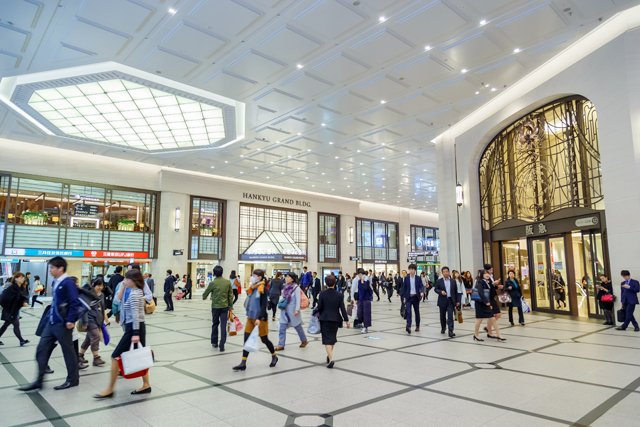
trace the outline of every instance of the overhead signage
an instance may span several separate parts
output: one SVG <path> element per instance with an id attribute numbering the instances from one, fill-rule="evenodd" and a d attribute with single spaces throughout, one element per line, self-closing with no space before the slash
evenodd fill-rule
<path id="1" fill-rule="evenodd" d="M 350 259 L 350 261 L 359 261 L 359 257 L 355 256 L 351 256 Z"/>
<path id="2" fill-rule="evenodd" d="M 20 261 L 19 259 L 1 258 L 0 259 L 0 263 L 16 263 Z"/>
<path id="3" fill-rule="evenodd" d="M 294 255 L 272 254 L 241 254 L 241 260 L 246 261 L 306 261 L 306 255 Z"/>
<path id="4" fill-rule="evenodd" d="M 76 251 L 84 254 L 79 256 L 82 256 L 96 258 L 132 258 L 136 259 L 141 258 L 148 258 L 149 256 L 148 252 L 137 252 L 115 251 Z"/>
<path id="5" fill-rule="evenodd" d="M 437 256 L 439 255 L 439 251 L 423 251 L 419 252 L 408 252 L 408 254 L 407 254 L 409 258 L 414 258 L 424 256 Z"/>
<path id="6" fill-rule="evenodd" d="M 90 196 L 86 195 L 75 194 L 74 197 L 74 199 L 78 200 L 82 200 L 95 202 L 99 202 L 102 200 L 99 198 L 94 196 Z"/>
<path id="7" fill-rule="evenodd" d="M 183 249 L 174 249 L 173 251 L 173 255 L 176 256 L 184 255 L 183 254 Z"/>
<path id="8" fill-rule="evenodd" d="M 577 227 L 584 227 L 596 225 L 598 224 L 598 219 L 597 215 L 592 217 L 586 218 L 581 218 L 576 220 L 575 223 Z"/>
<path id="9" fill-rule="evenodd" d="M 93 217 L 98 215 L 99 211 L 99 205 L 79 204 L 74 205 L 74 216 L 79 217 Z"/>
<path id="10" fill-rule="evenodd" d="M 294 206 L 307 207 L 311 208 L 311 203 L 306 201 L 284 198 L 253 193 L 243 193 L 243 199 L 247 199 L 272 203 Z"/>
<path id="11" fill-rule="evenodd" d="M 9 256 L 34 256 L 53 257 L 57 256 L 68 257 L 83 257 L 85 252 L 81 250 L 68 250 L 46 249 L 34 249 L 12 248 L 5 248 L 4 255 Z"/>
<path id="12" fill-rule="evenodd" d="M 374 263 L 377 264 L 387 264 L 387 260 L 375 260 Z"/>

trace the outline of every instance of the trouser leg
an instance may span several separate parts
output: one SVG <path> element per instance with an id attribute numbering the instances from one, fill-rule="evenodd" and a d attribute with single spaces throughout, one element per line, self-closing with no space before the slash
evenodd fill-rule
<path id="1" fill-rule="evenodd" d="M 513 323 L 513 306 L 511 305 L 510 304 L 508 312 L 509 322 L 512 323 Z"/>
<path id="2" fill-rule="evenodd" d="M 280 323 L 278 346 L 279 347 L 283 347 L 284 349 L 286 342 L 286 332 L 287 324 L 283 323 Z"/>
<path id="3" fill-rule="evenodd" d="M 0 337 L 2 336 L 8 327 L 12 322 L 8 320 L 4 322 L 4 323 L 0 329 Z"/>
<path id="4" fill-rule="evenodd" d="M 412 297 L 409 297 L 405 304 L 406 322 L 406 326 L 407 328 L 411 328 L 412 324 Z"/>
<path id="5" fill-rule="evenodd" d="M 235 304 L 238 298 L 238 291 L 239 290 L 235 289 L 233 291 L 234 298 L 233 303 Z"/>
<path id="6" fill-rule="evenodd" d="M 453 332 L 454 328 L 454 304 L 452 300 L 451 299 L 447 299 L 447 324 L 450 332 Z"/>
<path id="7" fill-rule="evenodd" d="M 295 329 L 297 332 L 299 336 L 301 342 L 303 342 L 307 341 L 307 339 L 303 328 L 301 324 L 295 327 Z"/>
<path id="8" fill-rule="evenodd" d="M 14 332 L 15 335 L 19 340 L 21 342 L 25 341 L 22 336 L 21 334 L 19 320 L 17 317 L 13 320 Z"/>
<path id="9" fill-rule="evenodd" d="M 269 339 L 267 335 L 260 337 L 262 342 L 264 343 L 271 354 L 273 356 L 275 353 L 275 349 L 272 343 Z"/>
<path id="10" fill-rule="evenodd" d="M 78 362 L 78 351 L 74 350 L 72 330 L 68 329 L 65 324 L 52 324 L 52 330 L 55 337 L 60 345 L 64 358 L 67 371 L 67 381 L 73 384 L 78 383 L 79 379 Z"/>
<path id="11" fill-rule="evenodd" d="M 227 335 L 227 330 L 226 325 L 229 318 L 229 308 L 220 309 L 219 319 L 220 327 L 220 341 L 219 345 L 223 349 L 226 343 Z"/>
<path id="12" fill-rule="evenodd" d="M 410 300 L 410 306 L 408 307 L 408 311 L 411 311 L 411 306 L 412 306 L 415 312 L 415 323 L 416 327 L 420 328 L 420 309 L 419 305 L 422 298 L 418 295 L 414 296 L 416 297 L 411 297 Z"/>
<path id="13" fill-rule="evenodd" d="M 441 329 L 444 330 L 446 329 L 446 317 L 447 307 L 439 307 L 440 313 L 440 317 Z"/>
<path id="14" fill-rule="evenodd" d="M 45 327 L 37 347 L 36 354 L 36 359 L 39 371 L 38 374 L 37 383 L 42 383 L 52 351 L 55 347 L 57 339 L 53 332 L 52 325 L 48 323 Z"/>
<path id="15" fill-rule="evenodd" d="M 519 323 L 522 324 L 524 323 L 524 315 L 521 303 L 517 308 L 518 310 Z"/>
<path id="16" fill-rule="evenodd" d="M 211 343 L 213 345 L 217 345 L 218 343 L 218 328 L 220 324 L 220 309 L 212 309 L 212 322 Z"/>

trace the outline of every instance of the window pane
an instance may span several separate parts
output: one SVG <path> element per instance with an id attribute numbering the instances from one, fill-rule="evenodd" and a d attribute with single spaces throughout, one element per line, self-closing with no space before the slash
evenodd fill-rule
<path id="1" fill-rule="evenodd" d="M 122 231 L 139 232 L 149 231 L 149 226 L 145 217 L 146 197 L 145 193 L 128 192 L 124 191 L 114 190 L 112 193 L 111 202 L 108 207 L 108 211 L 110 215 L 110 225 L 112 230 Z"/>

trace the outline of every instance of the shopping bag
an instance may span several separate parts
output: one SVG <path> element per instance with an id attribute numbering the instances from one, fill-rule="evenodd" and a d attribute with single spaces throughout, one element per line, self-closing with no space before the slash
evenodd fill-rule
<path id="1" fill-rule="evenodd" d="M 354 305 L 352 304 L 348 304 L 347 309 L 347 313 L 349 317 L 352 317 L 353 315 Z"/>
<path id="2" fill-rule="evenodd" d="M 149 368 L 153 366 L 153 355 L 150 347 L 145 347 L 140 343 L 138 343 L 138 347 L 134 349 L 134 343 L 132 342 L 129 351 L 122 353 L 119 359 L 119 366 L 124 377 L 127 378 L 134 378 L 145 375 Z"/>
<path id="3" fill-rule="evenodd" d="M 227 333 L 231 336 L 236 336 L 237 334 L 236 325 L 234 319 L 237 319 L 230 310 L 227 325 Z"/>
<path id="4" fill-rule="evenodd" d="M 234 317 L 235 328 L 236 332 L 242 331 L 243 327 L 242 323 L 241 322 L 238 317 Z"/>
<path id="5" fill-rule="evenodd" d="M 521 297 L 521 302 L 523 313 L 530 313 L 531 311 L 531 309 L 529 305 L 526 301 L 524 297 Z"/>
<path id="6" fill-rule="evenodd" d="M 318 316 L 313 316 L 310 318 L 309 325 L 307 331 L 307 333 L 312 335 L 319 334 L 321 331 L 320 323 L 319 318 Z"/>
<path id="7" fill-rule="evenodd" d="M 103 340 L 105 345 L 108 345 L 110 341 L 110 335 L 107 329 L 106 325 L 102 324 L 101 327 L 102 334 Z"/>
<path id="8" fill-rule="evenodd" d="M 180 292 L 176 294 L 176 298 L 177 300 L 181 300 L 184 296 L 184 292 Z"/>
<path id="9" fill-rule="evenodd" d="M 254 353 L 259 351 L 259 328 L 255 326 L 250 335 L 244 344 L 243 350 Z"/>
<path id="10" fill-rule="evenodd" d="M 626 312 L 624 308 L 621 308 L 621 309 L 617 311 L 617 321 L 621 323 L 624 323 L 626 319 Z"/>
<path id="11" fill-rule="evenodd" d="M 154 300 L 152 298 L 151 303 L 147 304 L 145 300 L 145 312 L 146 314 L 150 314 L 154 312 L 156 308 L 156 305 Z"/>
<path id="12" fill-rule="evenodd" d="M 458 323 L 463 323 L 462 311 L 456 308 L 455 310 Z"/>

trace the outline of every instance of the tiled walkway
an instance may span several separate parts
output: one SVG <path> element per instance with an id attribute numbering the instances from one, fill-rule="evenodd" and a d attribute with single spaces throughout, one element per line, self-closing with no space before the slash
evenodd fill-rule
<path id="1" fill-rule="evenodd" d="M 157 362 L 151 373 L 152 395 L 133 396 L 128 393 L 141 385 L 141 380 L 118 380 L 115 399 L 95 402 L 92 395 L 106 388 L 109 366 L 81 371 L 80 387 L 55 392 L 52 387 L 64 382 L 65 370 L 60 350 L 56 348 L 50 365 L 56 372 L 46 377 L 46 387 L 38 393 L 17 392 L 16 386 L 35 380 L 34 354 L 38 338 L 33 335 L 42 309 L 26 310 L 21 325 L 31 343 L 22 349 L 10 330 L 1 338 L 6 344 L 0 348 L 0 426 L 139 426 L 176 427 L 197 426 L 236 427 L 327 426 L 345 427 L 406 426 L 551 426 L 555 425 L 637 427 L 640 423 L 640 333 L 616 331 L 597 323 L 536 314 L 526 314 L 527 326 L 507 327 L 506 315 L 500 322 L 507 342 L 472 342 L 473 312 L 464 311 L 465 323 L 456 325 L 457 338 L 451 339 L 441 333 L 435 300 L 422 304 L 422 330 L 407 337 L 399 310 L 399 301 L 394 296 L 394 303 L 374 302 L 372 332 L 362 335 L 359 330 L 341 328 L 335 352 L 335 370 L 325 369 L 326 354 L 318 336 L 309 336 L 310 346 L 300 349 L 296 331 L 288 331 L 288 344 L 276 368 L 268 368 L 270 357 L 265 350 L 249 357 L 247 372 L 234 372 L 230 369 L 241 360 L 242 337 L 230 337 L 225 354 L 214 350 L 210 344 L 210 303 L 197 300 L 175 302 L 176 312 L 166 313 L 160 310 L 147 317 L 147 341 L 153 348 Z M 106 360 L 122 333 L 114 322 L 110 328 L 114 341 L 101 354 Z M 277 345 L 276 325 L 270 321 L 270 339 Z"/>

